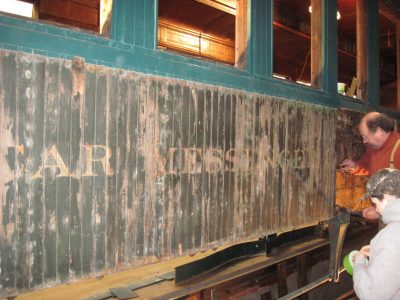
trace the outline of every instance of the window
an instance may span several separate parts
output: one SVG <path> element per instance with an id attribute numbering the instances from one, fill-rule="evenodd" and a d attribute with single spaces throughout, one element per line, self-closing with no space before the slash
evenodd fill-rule
<path id="1" fill-rule="evenodd" d="M 31 18 L 33 17 L 34 7 L 33 3 L 23 2 L 25 1 L 11 0 L 3 0 L 1 1 L 0 2 L 0 11 L 5 12 L 7 13 L 21 16 Z"/>
<path id="2" fill-rule="evenodd" d="M 311 82 L 311 20 L 312 8 L 309 1 L 274 0 L 274 13 L 273 28 L 274 32 L 273 67 L 273 71 L 274 77 L 291 81 L 310 86 Z"/>
<path id="3" fill-rule="evenodd" d="M 356 5 L 356 1 L 338 0 L 338 11 L 340 15 L 340 20 L 338 20 L 338 74 L 338 93 L 352 97 L 356 97 L 357 93 L 356 89 L 357 87 L 357 33 L 356 22 L 357 18 Z"/>
<path id="4" fill-rule="evenodd" d="M 41 0 L 37 1 L 33 0 L 20 1 L 14 0 L 0 0 L 0 11 L 45 21 L 53 23 L 66 25 L 107 35 L 109 34 L 112 3 L 112 0 Z"/>
<path id="5" fill-rule="evenodd" d="M 158 37 L 158 47 L 162 49 L 171 50 L 217 61 L 239 66 L 242 64 L 243 55 L 246 39 L 242 36 L 246 33 L 245 26 L 245 5 L 246 1 L 226 0 L 159 0 Z M 239 30 L 240 38 L 235 37 Z M 242 41 L 240 46 L 238 41 Z M 235 52 L 235 42 L 237 47 Z M 239 3 L 239 7 L 235 6 Z"/>
<path id="6" fill-rule="evenodd" d="M 398 93 L 397 88 L 397 59 L 396 55 L 397 51 L 396 42 L 396 24 L 382 14 L 381 12 L 379 15 L 379 53 L 380 75 L 380 105 L 394 110 L 398 109 L 397 104 Z"/>

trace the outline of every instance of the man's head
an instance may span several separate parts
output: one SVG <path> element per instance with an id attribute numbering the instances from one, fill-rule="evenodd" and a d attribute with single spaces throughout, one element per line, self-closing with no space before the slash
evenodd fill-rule
<path id="1" fill-rule="evenodd" d="M 386 205 L 388 199 L 396 198 L 400 198 L 400 171 L 396 169 L 391 169 L 388 168 L 380 170 L 372 176 L 369 179 L 366 186 L 366 194 L 361 199 L 371 198 L 371 201 L 375 204 L 377 212 L 381 214 Z"/>
<path id="2" fill-rule="evenodd" d="M 389 117 L 383 114 L 376 112 L 370 112 L 363 117 L 359 125 L 359 131 L 364 143 L 375 149 L 381 148 L 388 138 L 390 133 L 394 131 L 394 121 Z"/>

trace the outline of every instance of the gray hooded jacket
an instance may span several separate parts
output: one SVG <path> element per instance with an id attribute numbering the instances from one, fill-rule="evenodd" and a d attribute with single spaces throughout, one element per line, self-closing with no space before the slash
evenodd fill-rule
<path id="1" fill-rule="evenodd" d="M 382 220 L 387 226 L 380 231 L 371 241 L 370 246 L 370 253 L 369 262 L 367 263 L 361 258 L 356 259 L 353 272 L 354 289 L 358 297 L 362 300 L 373 300 L 400 299 L 400 199 L 388 201 L 388 203 L 383 211 Z"/>

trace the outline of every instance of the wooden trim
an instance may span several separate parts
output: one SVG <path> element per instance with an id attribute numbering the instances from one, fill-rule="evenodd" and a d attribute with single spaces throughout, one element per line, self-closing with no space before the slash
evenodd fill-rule
<path id="1" fill-rule="evenodd" d="M 322 64 L 322 59 L 321 61 L 322 53 L 322 13 L 321 0 L 311 0 L 312 11 L 311 18 L 311 51 L 310 55 L 311 59 L 311 86 L 316 88 L 320 88 L 321 84 Z"/>
<path id="2" fill-rule="evenodd" d="M 234 63 L 235 56 L 234 49 L 234 45 L 233 41 L 223 39 L 213 36 L 201 33 L 197 31 L 182 27 L 178 25 L 169 23 L 160 19 L 158 23 L 158 45 L 167 49 L 177 50 L 182 52 L 216 60 L 232 64 Z"/>
<path id="3" fill-rule="evenodd" d="M 228 14 L 236 15 L 237 4 L 238 0 L 196 0 L 196 1 L 225 12 L 230 13 Z"/>
<path id="4" fill-rule="evenodd" d="M 235 66 L 240 69 L 245 69 L 247 64 L 246 61 L 247 39 L 247 0 L 236 0 L 236 6 L 235 31 Z"/>
<path id="5" fill-rule="evenodd" d="M 400 19 L 400 12 L 397 11 L 390 7 L 383 1 L 379 1 L 379 13 L 380 13 L 393 22 L 397 22 L 398 19 Z"/>
<path id="6" fill-rule="evenodd" d="M 366 4 L 364 0 L 357 0 L 356 7 L 356 29 L 357 51 L 356 56 L 357 78 L 358 83 L 357 88 L 357 98 L 363 100 L 367 99 L 368 73 L 368 51 L 366 34 L 367 32 L 367 9 Z"/>

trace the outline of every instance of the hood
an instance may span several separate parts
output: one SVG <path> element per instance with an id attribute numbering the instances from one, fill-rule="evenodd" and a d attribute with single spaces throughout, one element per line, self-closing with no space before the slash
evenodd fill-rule
<path id="1" fill-rule="evenodd" d="M 388 201 L 388 202 L 383 212 L 382 219 L 383 223 L 388 224 L 392 222 L 400 222 L 400 199 L 395 199 Z"/>

